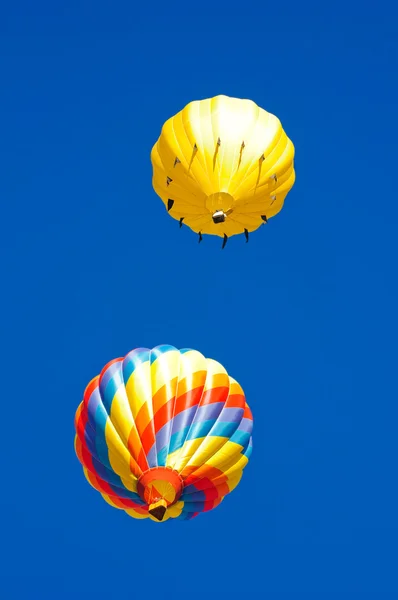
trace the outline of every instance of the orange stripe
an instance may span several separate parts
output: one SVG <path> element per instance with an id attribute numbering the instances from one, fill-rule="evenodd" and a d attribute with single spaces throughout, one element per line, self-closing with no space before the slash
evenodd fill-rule
<path id="1" fill-rule="evenodd" d="M 125 509 L 133 509 L 137 512 L 141 514 L 143 514 L 148 511 L 141 505 L 137 504 L 133 501 L 132 500 L 118 497 L 112 497 L 111 499 L 114 504 L 120 508 Z"/>
<path id="2" fill-rule="evenodd" d="M 82 412 L 84 407 L 83 403 L 80 403 L 76 411 L 74 421 L 75 429 L 77 429 L 78 423 L 80 421 L 81 415 Z"/>
<path id="3" fill-rule="evenodd" d="M 76 454 L 81 464 L 84 465 L 84 459 L 82 449 L 82 444 L 79 438 L 76 438 L 75 449 L 76 447 Z"/>
<path id="4" fill-rule="evenodd" d="M 138 464 L 141 470 L 145 470 L 149 467 L 145 457 L 143 462 L 141 458 L 141 453 L 142 447 L 141 440 L 135 427 L 133 426 L 130 433 L 128 440 L 128 448 L 132 456 Z"/>
<path id="5" fill-rule="evenodd" d="M 224 373 L 213 373 L 210 375 L 209 373 L 206 381 L 206 385 L 207 389 L 215 388 L 220 387 L 230 387 L 230 380 L 228 374 Z"/>
<path id="6" fill-rule="evenodd" d="M 165 404 L 176 397 L 172 392 L 172 390 L 175 390 L 177 385 L 178 377 L 174 377 L 169 383 L 162 386 L 154 395 L 152 400 L 154 415 L 161 409 L 164 404 Z M 171 391 L 171 397 L 168 397 Z"/>
<path id="7" fill-rule="evenodd" d="M 141 465 L 132 457 L 130 457 L 130 471 L 138 478 L 141 476 L 142 472 L 148 468 L 146 461 L 142 461 Z"/>
<path id="8" fill-rule="evenodd" d="M 140 409 L 135 419 L 135 421 L 138 433 L 141 440 L 142 446 L 145 454 L 147 454 L 154 443 L 155 439 L 153 428 L 153 421 L 150 420 L 150 417 L 147 404 L 144 404 Z"/>
<path id="9" fill-rule="evenodd" d="M 198 468 L 192 467 L 185 467 L 180 475 L 184 478 L 185 485 L 193 484 L 196 486 L 195 481 L 205 478 L 211 481 L 219 477 L 224 476 L 226 481 L 227 479 L 223 472 L 219 469 L 205 464 Z M 187 472 L 190 471 L 190 473 Z"/>
<path id="10" fill-rule="evenodd" d="M 181 396 L 196 388 L 203 388 L 205 383 L 207 371 L 197 371 L 193 373 L 188 377 L 182 378 L 184 379 L 179 380 L 178 385 L 177 397 Z"/>

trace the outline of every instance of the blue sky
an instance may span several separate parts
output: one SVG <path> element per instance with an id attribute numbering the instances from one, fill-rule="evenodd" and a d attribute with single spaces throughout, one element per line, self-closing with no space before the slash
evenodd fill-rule
<path id="1" fill-rule="evenodd" d="M 397 387 L 396 383 L 397 293 L 397 248 L 396 155 L 398 84 L 397 10 L 393 3 L 334 2 L 326 7 L 317 2 L 251 3 L 165 4 L 82 2 L 13 2 L 3 7 L 0 22 L 0 74 L 2 235 L 1 360 L 3 366 L 2 487 L 0 512 L 3 555 L 0 568 L 0 584 L 3 599 L 170 598 L 181 594 L 190 598 L 349 599 L 392 599 L 397 597 Z M 192 521 L 159 525 L 134 520 L 108 506 L 86 482 L 73 450 L 73 418 L 86 384 L 108 361 L 138 346 L 151 347 L 162 343 L 194 348 L 221 362 L 242 385 L 254 415 L 254 453 L 239 487 L 215 510 Z M 199 247 L 196 236 L 169 217 L 151 187 L 150 151 L 164 121 L 190 101 L 222 94 L 251 99 L 280 117 L 296 148 L 297 181 L 281 213 L 244 243 L 244 237 L 232 238 L 222 253 L 218 238 L 206 238 Z"/>

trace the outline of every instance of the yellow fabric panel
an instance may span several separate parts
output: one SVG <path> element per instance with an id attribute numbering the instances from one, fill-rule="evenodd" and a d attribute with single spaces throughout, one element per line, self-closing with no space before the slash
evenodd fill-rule
<path id="1" fill-rule="evenodd" d="M 137 519 L 144 519 L 148 518 L 149 515 L 144 513 L 144 514 L 138 512 L 133 509 L 125 509 L 125 512 L 130 516 Z"/>
<path id="2" fill-rule="evenodd" d="M 179 516 L 180 515 L 182 511 L 184 506 L 184 502 L 182 501 L 178 501 L 178 502 L 174 504 L 169 507 L 168 508 L 166 512 L 171 518 L 175 518 Z"/>
<path id="3" fill-rule="evenodd" d="M 228 477 L 227 484 L 230 492 L 231 492 L 237 487 L 241 479 L 243 474 L 243 470 L 239 470 L 233 477 L 229 478 Z"/>
<path id="4" fill-rule="evenodd" d="M 233 377 L 229 376 L 230 394 L 231 395 L 242 394 L 240 395 L 244 396 L 244 392 L 241 386 Z"/>
<path id="5" fill-rule="evenodd" d="M 211 464 L 219 469 L 218 464 L 210 463 L 210 459 L 217 453 L 218 454 L 221 448 L 225 445 L 229 438 L 214 436 L 208 436 L 204 438 L 200 446 L 197 450 L 191 457 L 185 466 L 190 467 L 194 466 L 196 467 L 200 467 L 203 465 Z M 182 476 L 184 473 L 182 470 Z"/>
<path id="6" fill-rule="evenodd" d="M 93 484 L 90 479 L 90 474 L 87 468 L 83 465 L 83 472 L 86 479 L 93 489 L 97 489 Z"/>
<path id="7" fill-rule="evenodd" d="M 130 472 L 129 476 L 127 478 L 123 476 L 120 476 L 122 482 L 125 487 L 129 490 L 133 492 L 137 493 L 137 481 L 138 481 L 134 474 Z"/>
<path id="8" fill-rule="evenodd" d="M 180 367 L 180 380 L 185 379 L 192 381 L 193 377 L 193 374 L 197 373 L 201 374 L 200 380 L 203 385 L 206 379 L 207 363 L 207 359 L 199 352 L 194 350 L 190 350 L 180 355 L 181 364 Z M 192 386 L 187 383 L 186 389 L 192 389 Z"/>
<path id="9" fill-rule="evenodd" d="M 132 429 L 137 431 L 126 392 L 124 385 L 121 385 L 116 392 L 112 401 L 110 415 L 111 420 L 114 425 L 117 432 L 126 447 L 127 447 L 130 434 Z"/>
<path id="10" fill-rule="evenodd" d="M 124 510 L 122 509 L 111 500 L 111 497 L 105 494 L 101 494 L 102 498 L 111 506 L 120 510 Z"/>
<path id="11" fill-rule="evenodd" d="M 135 419 L 143 404 L 147 404 L 151 420 L 153 416 L 152 411 L 152 395 L 150 371 L 150 364 L 148 360 L 136 367 L 125 385 L 127 395 L 131 411 L 134 418 Z"/>
<path id="12" fill-rule="evenodd" d="M 224 386 L 229 388 L 229 377 L 227 372 L 223 366 L 215 360 L 211 359 L 206 359 L 207 373 L 207 377 L 204 391 L 210 390 L 214 388 Z"/>
<path id="13" fill-rule="evenodd" d="M 165 388 L 165 393 L 162 399 L 162 405 L 175 395 L 176 390 L 176 386 L 178 379 L 180 367 L 180 354 L 177 350 L 173 350 L 164 353 L 157 357 L 151 366 L 152 397 L 156 395 L 160 388 Z"/>
<path id="14" fill-rule="evenodd" d="M 216 478 L 212 481 L 216 486 L 223 482 L 223 476 L 226 476 L 228 481 L 228 486 L 230 481 L 234 481 L 236 476 L 240 478 L 246 465 L 247 465 L 248 461 L 247 457 L 243 455 L 240 457 L 235 454 L 230 460 L 230 463 L 225 463 L 223 467 L 223 474 L 220 478 Z"/>
<path id="15" fill-rule="evenodd" d="M 227 439 L 226 443 L 217 448 L 214 444 L 215 452 L 212 454 L 208 453 L 206 460 L 202 464 L 207 466 L 211 466 L 221 470 L 225 472 L 226 471 L 233 466 L 233 464 L 239 460 L 242 449 L 242 446 L 231 441 Z M 215 439 L 223 439 L 221 438 L 212 438 Z M 196 459 L 194 464 L 197 464 Z M 202 465 L 198 465 L 199 468 Z"/>
<path id="16" fill-rule="evenodd" d="M 196 457 L 194 458 L 186 468 L 188 476 L 190 471 L 189 467 L 197 467 L 194 471 L 196 477 L 206 477 L 209 471 L 213 468 L 223 472 L 223 475 L 228 478 L 234 478 L 236 474 L 240 472 L 248 461 L 247 458 L 240 454 L 241 447 L 234 443 L 227 442 L 217 449 L 215 449 L 214 454 L 209 456 L 206 462 L 198 464 Z M 223 482 L 216 479 L 212 482 L 216 485 Z M 240 460 L 244 457 L 244 461 Z M 181 474 L 184 475 L 184 470 Z"/>
<path id="17" fill-rule="evenodd" d="M 192 440 L 185 441 L 183 447 L 168 456 L 167 465 L 173 467 L 173 469 L 181 473 L 183 469 L 190 459 L 195 453 L 205 439 L 207 438 L 203 437 Z"/>
<path id="18" fill-rule="evenodd" d="M 111 467 L 122 479 L 130 480 L 132 476 L 130 465 L 130 453 L 124 444 L 110 419 L 108 418 L 105 428 L 105 437 L 108 450 L 108 456 Z"/>

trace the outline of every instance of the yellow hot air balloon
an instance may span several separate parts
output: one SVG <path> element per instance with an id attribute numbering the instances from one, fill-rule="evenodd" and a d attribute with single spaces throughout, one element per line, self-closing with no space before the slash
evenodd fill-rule
<path id="1" fill-rule="evenodd" d="M 251 100 L 233 98 L 222 95 L 213 98 L 189 103 L 184 109 L 166 121 L 151 154 L 153 169 L 153 187 L 164 203 L 171 216 L 188 226 L 202 238 L 202 233 L 224 237 L 223 248 L 229 236 L 244 233 L 248 241 L 249 232 L 253 231 L 281 210 L 286 196 L 295 182 L 294 159 L 294 146 L 283 129 L 279 119 L 258 106 Z"/>

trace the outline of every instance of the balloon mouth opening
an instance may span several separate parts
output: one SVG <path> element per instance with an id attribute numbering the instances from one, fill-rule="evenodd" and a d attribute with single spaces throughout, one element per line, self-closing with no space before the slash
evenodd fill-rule
<path id="1" fill-rule="evenodd" d="M 227 217 L 233 212 L 233 208 L 235 205 L 235 200 L 233 196 L 226 192 L 217 192 L 208 196 L 207 197 L 205 203 L 206 208 L 210 213 L 214 224 L 224 223 Z"/>
<path id="2" fill-rule="evenodd" d="M 144 472 L 140 477 L 137 483 L 137 492 L 147 506 L 148 513 L 158 521 L 162 521 L 166 513 L 167 509 L 178 501 L 182 493 L 184 485 L 183 481 L 178 472 L 169 467 L 154 467 Z"/>
<path id="3" fill-rule="evenodd" d="M 162 521 L 167 510 L 167 505 L 166 501 L 162 500 L 158 502 L 150 505 L 149 504 L 148 512 L 155 518 L 159 521 Z"/>
<path id="4" fill-rule="evenodd" d="M 220 210 L 214 212 L 212 216 L 213 221 L 215 224 L 224 223 L 227 217 L 227 215 L 224 211 Z"/>

